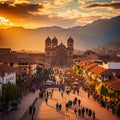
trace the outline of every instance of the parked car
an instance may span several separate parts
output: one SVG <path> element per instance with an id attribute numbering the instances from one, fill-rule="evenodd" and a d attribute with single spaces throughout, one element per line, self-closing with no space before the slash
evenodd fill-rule
<path id="1" fill-rule="evenodd" d="M 47 80 L 45 84 L 49 86 L 54 85 L 56 85 L 56 82 L 55 81 Z"/>

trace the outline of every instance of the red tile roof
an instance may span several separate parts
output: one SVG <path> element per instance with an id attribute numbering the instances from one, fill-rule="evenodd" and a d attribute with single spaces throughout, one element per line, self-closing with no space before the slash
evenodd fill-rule
<path id="1" fill-rule="evenodd" d="M 110 80 L 104 81 L 104 84 L 108 86 L 109 87 L 110 87 L 115 90 L 118 91 L 120 91 L 120 79 L 114 79 Z"/>
<path id="2" fill-rule="evenodd" d="M 91 72 L 97 75 L 99 75 L 103 72 L 107 70 L 106 69 L 98 65 L 90 69 Z"/>
<path id="3" fill-rule="evenodd" d="M 81 66 L 79 67 L 83 67 L 88 64 L 95 61 L 96 60 L 98 60 L 98 57 L 94 57 L 92 58 L 88 58 L 81 61 L 79 65 Z"/>
<path id="4" fill-rule="evenodd" d="M 117 75 L 120 75 L 120 69 L 106 69 L 101 66 L 98 65 L 96 66 L 95 67 L 90 69 L 91 72 L 97 75 L 113 75 L 114 72 L 116 76 Z"/>
<path id="5" fill-rule="evenodd" d="M 3 54 L 1 55 L 0 53 L 0 62 L 8 63 L 12 62 L 10 63 L 34 63 L 34 59 L 33 61 L 32 59 L 28 57 L 24 58 L 18 58 L 15 54 L 11 53 L 5 53 L 7 54 Z"/>
<path id="6" fill-rule="evenodd" d="M 92 64 L 85 65 L 83 68 L 87 70 L 88 70 L 98 65 L 97 63 L 90 63 Z"/>

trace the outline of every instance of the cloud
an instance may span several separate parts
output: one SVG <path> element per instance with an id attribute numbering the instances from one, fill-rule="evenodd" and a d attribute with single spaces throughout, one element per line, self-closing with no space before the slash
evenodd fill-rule
<path id="1" fill-rule="evenodd" d="M 54 8 L 60 8 L 68 4 L 68 3 L 72 3 L 73 0 L 53 0 L 49 2 L 48 1 L 43 3 L 45 8 L 47 9 Z"/>
<path id="2" fill-rule="evenodd" d="M 85 4 L 84 5 L 88 2 L 93 2 L 95 0 L 78 0 L 78 4 L 83 4 L 81 5 Z"/>
<path id="3" fill-rule="evenodd" d="M 116 3 L 96 3 L 85 6 L 83 7 L 86 8 L 94 8 L 98 7 L 98 8 L 102 7 L 106 8 L 119 9 L 120 9 L 120 2 Z"/>
<path id="4" fill-rule="evenodd" d="M 5 3 L 0 3 L 0 12 L 1 16 L 3 14 L 8 14 L 12 16 L 12 15 L 21 16 L 21 17 L 25 15 L 29 15 L 31 11 L 32 12 L 35 12 L 40 11 L 38 10 L 43 8 L 43 6 L 42 5 L 36 4 L 26 4 L 28 3 L 18 4 L 12 5 Z"/>

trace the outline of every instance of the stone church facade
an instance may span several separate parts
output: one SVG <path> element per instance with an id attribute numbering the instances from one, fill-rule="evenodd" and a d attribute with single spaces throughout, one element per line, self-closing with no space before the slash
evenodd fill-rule
<path id="1" fill-rule="evenodd" d="M 68 38 L 67 43 L 67 47 L 61 42 L 62 43 L 58 44 L 58 40 L 55 36 L 52 40 L 50 37 L 47 37 L 45 41 L 45 62 L 49 63 L 50 64 L 52 65 L 50 66 L 68 66 L 72 65 L 73 56 L 74 46 L 74 40 L 70 37 Z"/>

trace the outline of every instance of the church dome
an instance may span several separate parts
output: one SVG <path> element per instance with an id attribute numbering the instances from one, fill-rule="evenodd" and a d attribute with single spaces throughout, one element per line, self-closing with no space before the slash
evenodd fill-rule
<path id="1" fill-rule="evenodd" d="M 65 46 L 61 41 L 61 44 L 58 46 L 62 47 L 66 47 Z"/>
<path id="2" fill-rule="evenodd" d="M 67 41 L 70 43 L 73 43 L 74 40 L 73 40 L 71 36 L 70 36 Z"/>
<path id="3" fill-rule="evenodd" d="M 57 38 L 55 36 L 52 40 L 52 43 L 54 43 L 58 42 Z"/>
<path id="4" fill-rule="evenodd" d="M 49 43 L 51 42 L 51 38 L 48 36 L 45 41 L 46 43 L 50 42 Z"/>

